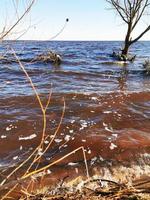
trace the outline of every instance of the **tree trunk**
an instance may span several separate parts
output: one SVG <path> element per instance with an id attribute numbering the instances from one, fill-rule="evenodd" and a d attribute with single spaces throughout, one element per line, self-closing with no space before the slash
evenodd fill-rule
<path id="1" fill-rule="evenodd" d="M 122 55 L 123 55 L 127 56 L 128 54 L 129 48 L 131 44 L 131 39 L 130 38 L 132 30 L 132 24 L 131 21 L 128 25 L 128 28 L 125 40 L 124 45 L 124 47 L 122 51 Z"/>
<path id="2" fill-rule="evenodd" d="M 130 45 L 130 42 L 129 41 L 125 41 L 125 43 L 124 47 L 122 51 L 122 55 L 123 55 L 127 56 L 128 54 L 129 49 Z"/>

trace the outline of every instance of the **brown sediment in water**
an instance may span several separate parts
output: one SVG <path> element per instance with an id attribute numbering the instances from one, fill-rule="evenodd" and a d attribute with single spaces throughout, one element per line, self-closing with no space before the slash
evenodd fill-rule
<path id="1" fill-rule="evenodd" d="M 54 161 L 62 157 L 76 149 L 83 146 L 85 150 L 89 169 L 91 176 L 97 175 L 98 177 L 116 181 L 117 182 L 126 182 L 130 183 L 137 178 L 150 173 L 149 162 L 150 145 L 149 134 L 150 127 L 149 120 L 149 106 L 150 96 L 149 92 L 132 93 L 120 92 L 113 92 L 109 94 L 100 95 L 94 94 L 90 95 L 73 93 L 69 94 L 65 94 L 66 104 L 67 104 L 65 116 L 60 129 L 51 147 L 46 153 L 41 160 L 40 167 L 45 166 Z M 3 109 L 3 116 L 0 118 L 5 122 L 1 129 L 3 133 L 0 140 L 1 150 L 0 154 L 4 163 L 4 168 L 9 168 L 3 175 L 5 176 L 13 166 L 18 164 L 20 160 L 24 160 L 29 154 L 38 144 L 40 140 L 42 128 L 42 114 L 36 101 L 33 96 L 26 96 L 24 97 L 15 97 L 3 99 L 0 102 Z M 69 180 L 71 180 L 78 176 L 85 176 L 85 168 L 83 155 L 83 151 L 78 151 L 55 165 L 49 169 L 51 174 L 45 175 L 41 183 L 41 178 L 38 179 L 42 185 L 52 185 L 57 183 L 59 179 L 63 180 L 67 175 Z M 47 120 L 48 124 L 46 132 L 52 138 L 55 130 L 60 120 L 62 103 L 60 98 L 63 94 L 54 94 L 49 108 L 47 114 Z M 36 182 L 34 187 L 39 186 L 39 182 L 34 180 Z M 15 177 L 11 178 L 9 188 L 11 183 Z M 23 171 L 25 169 L 21 169 L 17 175 Z M 23 184 L 29 184 L 28 180 Z M 45 102 L 45 97 L 42 101 Z M 7 109 L 5 109 L 7 104 Z"/>
<path id="2" fill-rule="evenodd" d="M 13 191 L 17 199 L 24 192 L 28 192 L 32 193 L 38 188 L 42 188 L 48 185 L 50 191 L 52 186 L 61 185 L 64 180 L 71 190 L 75 177 L 81 177 L 75 187 L 81 184 L 83 179 L 87 182 L 87 170 L 85 166 L 85 159 L 87 161 L 90 177 L 94 179 L 96 178 L 100 180 L 105 179 L 105 182 L 113 181 L 120 185 L 129 185 L 130 190 L 134 184 L 133 181 L 142 176 L 150 174 L 149 158 L 150 148 L 149 132 L 150 128 L 149 120 L 150 118 L 150 104 L 149 81 L 140 74 L 140 81 L 135 71 L 120 70 L 118 65 L 113 62 L 113 66 L 96 63 L 92 55 L 89 66 L 88 56 L 81 60 L 82 51 L 77 48 L 79 54 L 75 60 L 69 59 L 69 66 L 63 66 L 57 69 L 51 66 L 43 65 L 39 67 L 38 65 L 26 66 L 30 75 L 39 91 L 48 94 L 49 92 L 51 79 L 53 79 L 55 92 L 46 113 L 47 123 L 46 136 L 52 139 L 57 128 L 61 117 L 62 103 L 60 99 L 64 95 L 66 103 L 66 112 L 58 132 L 50 148 L 42 156 L 38 164 L 38 168 L 45 167 L 57 159 L 61 159 L 61 161 L 50 167 L 31 176 L 24 180 L 20 178 L 31 164 L 29 161 L 10 178 L 4 178 L 21 162 L 25 160 L 37 146 L 41 140 L 41 136 L 43 125 L 43 116 L 34 95 L 28 96 L 31 91 L 29 91 L 28 82 L 25 81 L 24 73 L 19 71 L 15 61 L 14 68 L 2 66 L 1 77 L 3 81 L 1 86 L 2 92 L 0 100 L 1 111 L 0 120 L 0 142 L 1 148 L 0 155 L 1 159 L 0 168 L 2 173 L 0 177 L 1 181 L 5 179 L 5 183 L 1 185 L 1 195 L 6 186 L 10 192 L 16 182 L 19 186 Z M 46 103 L 47 95 L 41 93 L 40 96 L 44 106 Z M 86 52 L 91 56 L 91 51 L 86 45 Z M 30 171 L 35 170 L 37 163 L 34 163 Z M 69 156 L 64 159 L 61 158 L 71 152 L 74 152 Z M 30 182 L 30 190 L 25 190 Z M 85 158 L 82 150 L 85 150 L 86 155 L 86 159 Z M 45 141 L 44 148 L 49 141 Z M 29 61 L 25 54 L 24 59 Z M 73 151 L 80 148 L 81 151 Z M 128 64 L 128 68 L 132 67 Z"/>
<path id="3" fill-rule="evenodd" d="M 87 159 L 90 163 L 91 158 L 99 157 L 103 160 L 102 164 L 106 161 L 110 161 L 113 163 L 119 163 L 126 164 L 132 161 L 139 162 L 139 155 L 145 154 L 150 152 L 150 148 L 149 132 L 150 128 L 149 119 L 149 108 L 150 94 L 145 92 L 135 93 L 130 94 L 122 93 L 112 93 L 99 96 L 98 95 L 68 94 L 65 96 L 67 106 L 65 116 L 62 125 L 56 138 L 53 143 L 52 147 L 46 154 L 45 159 L 52 158 L 54 160 L 68 153 L 81 146 L 84 146 L 87 154 Z M 2 157 L 7 155 L 12 159 L 15 155 L 15 150 L 19 156 L 24 152 L 30 151 L 30 148 L 35 148 L 39 142 L 42 129 L 42 121 L 41 119 L 42 115 L 37 103 L 33 96 L 16 97 L 5 99 L 0 102 L 2 108 L 7 105 L 7 114 L 5 109 L 1 119 L 6 123 L 1 127 L 2 135 L 7 136 L 6 138 L 0 140 L 1 149 L 0 153 Z M 59 95 L 54 94 L 50 104 L 50 108 L 47 113 L 47 134 L 52 135 L 59 122 L 61 114 L 61 103 L 60 98 L 61 94 Z M 66 164 L 70 162 L 81 162 L 83 158 L 82 152 L 78 152 L 65 160 L 61 164 Z M 34 135 L 36 136 L 32 139 L 22 139 Z M 18 128 L 11 128 L 9 124 L 12 124 Z M 58 147 L 62 145 L 61 151 Z M 19 151 L 22 145 L 23 150 Z M 8 152 L 14 152 L 12 155 Z M 68 144 L 63 145 L 66 141 Z M 18 161 L 15 159 L 14 163 Z M 9 157 L 7 161 L 9 162 Z"/>
<path id="4" fill-rule="evenodd" d="M 66 102 L 67 106 L 64 120 L 58 138 L 62 132 L 61 138 L 65 137 L 65 135 L 78 136 L 84 139 L 87 138 L 91 138 L 92 145 L 96 141 L 95 137 L 103 143 L 109 144 L 109 137 L 113 137 L 112 134 L 117 134 L 118 145 L 122 147 L 127 145 L 131 147 L 135 145 L 142 148 L 142 142 L 144 146 L 149 145 L 149 120 L 148 116 L 149 110 L 149 104 L 145 105 L 150 99 L 149 93 L 125 94 L 112 94 L 97 96 L 93 95 L 93 96 L 76 94 L 70 94 L 66 95 Z M 37 136 L 34 140 L 35 145 L 38 136 L 42 128 L 41 112 L 38 108 L 36 100 L 32 97 L 17 97 L 1 100 L 1 108 L 5 107 L 5 110 L 7 104 L 7 112 L 5 115 L 6 110 L 1 117 L 1 121 L 5 122 L 1 128 L 2 135 L 7 135 L 7 138 L 0 141 L 3 146 L 2 151 L 4 151 L 5 147 L 5 143 L 10 144 L 9 148 L 12 150 L 15 149 L 15 145 L 19 147 L 18 143 L 21 143 L 18 139 L 20 135 L 21 136 L 27 136 L 36 133 Z M 48 126 L 47 132 L 52 135 L 53 129 L 56 127 L 60 117 L 61 104 L 58 100 L 60 96 L 56 96 L 57 101 L 54 94 L 54 98 L 51 103 L 49 111 L 47 114 Z M 13 128 L 8 131 L 6 129 L 11 123 L 18 128 Z M 32 141 L 21 141 L 24 143 L 29 143 Z M 74 133 L 70 133 L 71 129 Z M 98 143 L 98 147 L 102 144 Z M 15 142 L 8 142 L 14 140 Z M 14 147 L 11 149 L 12 144 Z"/>

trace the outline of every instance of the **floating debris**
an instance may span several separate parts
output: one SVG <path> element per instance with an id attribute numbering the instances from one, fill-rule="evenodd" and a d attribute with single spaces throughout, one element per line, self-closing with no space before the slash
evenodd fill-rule
<path id="1" fill-rule="evenodd" d="M 71 120 L 71 124 L 73 124 L 75 121 L 76 120 Z"/>
<path id="2" fill-rule="evenodd" d="M 117 138 L 118 136 L 118 134 L 112 134 L 113 137 Z"/>
<path id="3" fill-rule="evenodd" d="M 88 122 L 85 120 L 80 120 L 80 124 L 81 126 L 80 130 L 84 130 L 83 129 L 88 127 Z"/>
<path id="4" fill-rule="evenodd" d="M 23 148 L 22 144 L 19 149 L 20 149 L 20 152 Z"/>
<path id="5" fill-rule="evenodd" d="M 47 63 L 52 63 L 58 65 L 60 65 L 62 61 L 62 59 L 60 55 L 54 52 L 50 51 L 47 52 L 47 53 L 39 55 L 33 60 L 33 62 L 37 61 Z"/>
<path id="6" fill-rule="evenodd" d="M 6 127 L 6 131 L 10 131 L 11 129 L 11 127 Z"/>
<path id="7" fill-rule="evenodd" d="M 90 149 L 86 152 L 89 154 L 93 153 L 92 152 Z"/>
<path id="8" fill-rule="evenodd" d="M 39 148 L 38 151 L 38 155 L 41 156 L 43 155 L 42 148 Z"/>
<path id="9" fill-rule="evenodd" d="M 104 114 L 108 114 L 113 112 L 112 111 L 103 111 Z"/>
<path id="10" fill-rule="evenodd" d="M 4 139 L 8 137 L 5 135 L 1 135 L 1 139 Z"/>
<path id="11" fill-rule="evenodd" d="M 47 172 L 47 174 L 51 174 L 52 172 L 52 171 L 48 169 Z"/>
<path id="12" fill-rule="evenodd" d="M 78 174 L 79 173 L 79 169 L 77 168 L 75 168 L 75 173 Z"/>
<path id="13" fill-rule="evenodd" d="M 67 166 L 74 166 L 78 165 L 78 163 L 72 162 L 71 162 L 67 164 L 69 165 Z"/>
<path id="14" fill-rule="evenodd" d="M 62 141 L 62 139 L 55 139 L 54 141 L 57 143 L 61 143 Z"/>
<path id="15" fill-rule="evenodd" d="M 105 127 L 105 130 L 109 132 L 113 132 L 113 131 L 112 127 L 108 128 L 109 127 Z"/>
<path id="16" fill-rule="evenodd" d="M 16 156 L 12 158 L 14 159 L 12 160 L 16 160 L 20 157 Z"/>
<path id="17" fill-rule="evenodd" d="M 97 157 L 93 157 L 91 160 L 91 165 L 95 164 L 96 160 L 97 162 Z"/>
<path id="18" fill-rule="evenodd" d="M 36 137 L 38 136 L 36 134 L 32 134 L 32 135 L 25 137 L 21 137 L 20 135 L 19 140 L 31 140 L 35 138 Z"/>
<path id="19" fill-rule="evenodd" d="M 69 130 L 69 133 L 73 133 L 74 131 L 73 130 Z"/>
<path id="20" fill-rule="evenodd" d="M 70 135 L 66 135 L 64 139 L 66 140 L 64 141 L 69 141 L 71 137 Z"/>
<path id="21" fill-rule="evenodd" d="M 17 126 L 15 126 L 12 124 L 10 124 L 10 125 L 6 127 L 6 131 L 9 131 L 15 128 L 16 130 Z"/>
<path id="22" fill-rule="evenodd" d="M 108 127 L 108 125 L 107 124 L 103 122 L 104 129 L 109 132 L 113 132 L 113 128 L 112 127 Z"/>
<path id="23" fill-rule="evenodd" d="M 49 141 L 47 140 L 44 141 L 45 144 L 49 144 Z"/>
<path id="24" fill-rule="evenodd" d="M 112 150 L 116 148 L 118 148 L 116 147 L 118 146 L 113 143 L 111 143 L 110 148 Z"/>
<path id="25" fill-rule="evenodd" d="M 105 127 L 109 126 L 104 122 L 103 121 L 103 126 Z"/>
<path id="26" fill-rule="evenodd" d="M 97 97 L 91 97 L 91 100 L 96 100 L 94 101 L 98 100 Z"/>
<path id="27" fill-rule="evenodd" d="M 94 113 L 96 112 L 92 110 L 89 112 Z"/>

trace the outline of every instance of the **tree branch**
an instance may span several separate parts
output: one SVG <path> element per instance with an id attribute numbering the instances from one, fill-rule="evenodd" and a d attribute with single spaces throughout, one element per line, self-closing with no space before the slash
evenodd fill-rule
<path id="1" fill-rule="evenodd" d="M 131 41 L 131 45 L 132 44 L 136 42 L 140 39 L 141 39 L 144 34 L 150 30 L 150 24 L 138 37 Z"/>
<path id="2" fill-rule="evenodd" d="M 117 2 L 114 0 L 106 0 L 107 2 L 113 6 L 118 13 L 125 23 L 128 23 L 128 19 L 127 21 L 128 15 L 125 11 L 123 7 L 122 8 L 120 4 L 119 6 L 119 2 Z"/>
<path id="3" fill-rule="evenodd" d="M 146 1 L 141 11 L 141 12 L 138 11 L 140 10 L 141 4 L 142 3 L 142 0 L 140 1 L 140 3 L 139 3 L 139 8 L 137 8 L 137 11 L 135 10 L 136 13 L 138 13 L 137 15 L 137 19 L 135 21 L 134 25 L 133 25 L 132 30 L 134 29 L 141 18 L 147 6 L 148 7 L 149 4 L 148 3 L 149 0 L 146 0 Z M 139 13 L 138 12 L 139 12 Z"/>
<path id="4" fill-rule="evenodd" d="M 22 17 L 18 18 L 18 20 L 4 33 L 0 38 L 0 40 L 2 40 L 16 27 L 25 16 L 30 10 L 35 2 L 35 0 L 32 0 L 29 6 L 28 7 L 21 16 Z"/>

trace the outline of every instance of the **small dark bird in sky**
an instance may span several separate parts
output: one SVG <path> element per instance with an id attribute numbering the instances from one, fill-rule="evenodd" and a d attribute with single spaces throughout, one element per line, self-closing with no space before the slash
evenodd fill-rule
<path id="1" fill-rule="evenodd" d="M 69 22 L 69 18 L 68 19 L 67 17 L 66 22 Z"/>

